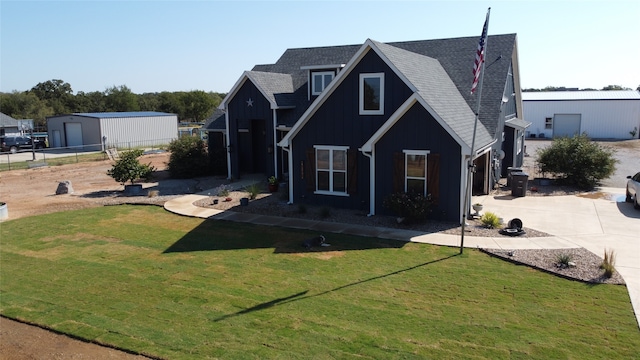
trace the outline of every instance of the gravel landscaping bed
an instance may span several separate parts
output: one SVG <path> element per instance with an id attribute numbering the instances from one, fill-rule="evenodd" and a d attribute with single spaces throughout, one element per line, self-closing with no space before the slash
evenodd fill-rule
<path id="1" fill-rule="evenodd" d="M 590 283 L 625 284 L 623 278 L 616 272 L 609 278 L 604 277 L 603 272 L 600 268 L 603 259 L 583 248 L 572 248 L 570 249 L 543 249 L 521 250 L 489 249 L 483 249 L 481 251 L 508 261 L 529 266 L 566 278 Z M 575 263 L 575 266 L 559 266 L 558 256 L 569 256 L 571 262 Z"/>

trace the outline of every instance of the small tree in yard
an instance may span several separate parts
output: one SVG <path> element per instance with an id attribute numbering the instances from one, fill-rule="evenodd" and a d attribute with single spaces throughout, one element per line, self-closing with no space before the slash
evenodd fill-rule
<path id="1" fill-rule="evenodd" d="M 108 170 L 107 174 L 123 185 L 128 181 L 133 185 L 134 181 L 141 179 L 148 180 L 155 169 L 151 164 L 141 164 L 137 159 L 144 153 L 141 149 L 123 152 L 120 156 L 120 159 L 113 165 L 112 169 Z"/>
<path id="2" fill-rule="evenodd" d="M 168 165 L 168 170 L 172 178 L 189 178 L 208 175 L 211 173 L 209 159 L 207 149 L 203 140 L 199 138 L 190 136 L 184 136 L 172 141 L 169 146 L 169 150 L 171 153 Z"/>
<path id="3" fill-rule="evenodd" d="M 589 139 L 585 133 L 571 138 L 566 137 L 555 139 L 549 147 L 538 151 L 538 162 L 543 173 L 549 173 L 553 174 L 562 182 L 579 188 L 588 190 L 593 188 L 600 180 L 608 178 L 614 173 L 617 160 L 613 156 L 615 151 Z"/>

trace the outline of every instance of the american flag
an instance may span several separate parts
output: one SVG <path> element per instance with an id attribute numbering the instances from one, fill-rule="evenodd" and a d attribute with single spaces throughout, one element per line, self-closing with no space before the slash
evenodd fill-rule
<path id="1" fill-rule="evenodd" d="M 473 70 L 474 78 L 471 89 L 471 93 L 472 95 L 475 91 L 479 81 L 481 70 L 481 66 L 484 61 L 485 49 L 487 37 L 489 16 L 490 9 L 488 9 L 487 16 L 483 28 L 482 34 L 478 43 L 476 55 Z"/>

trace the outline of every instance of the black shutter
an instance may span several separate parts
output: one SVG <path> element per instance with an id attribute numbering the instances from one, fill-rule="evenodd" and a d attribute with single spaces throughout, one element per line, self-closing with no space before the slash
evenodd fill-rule
<path id="1" fill-rule="evenodd" d="M 428 154 L 427 163 L 427 192 L 431 195 L 433 200 L 435 204 L 438 204 L 439 194 L 440 164 L 440 154 Z"/>
<path id="2" fill-rule="evenodd" d="M 315 181 L 316 177 L 315 172 L 315 148 L 308 148 L 306 151 L 306 162 L 304 166 L 304 178 L 306 181 L 306 189 L 308 192 L 312 192 L 316 190 L 316 186 Z"/>
<path id="3" fill-rule="evenodd" d="M 347 179 L 348 177 L 347 192 L 349 194 L 357 194 L 357 150 L 353 149 L 347 149 Z"/>
<path id="4" fill-rule="evenodd" d="M 393 154 L 393 172 L 392 170 L 394 192 L 404 192 L 404 187 L 405 171 L 404 167 L 405 163 L 404 153 L 397 152 Z"/>

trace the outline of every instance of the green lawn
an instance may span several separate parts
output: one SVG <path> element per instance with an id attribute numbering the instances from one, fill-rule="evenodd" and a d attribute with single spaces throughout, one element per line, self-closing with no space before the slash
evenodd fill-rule
<path id="1" fill-rule="evenodd" d="M 640 355 L 640 334 L 625 286 L 587 285 L 507 263 L 471 249 L 458 256 L 458 249 L 325 233 L 329 247 L 307 252 L 300 243 L 316 233 L 280 228 L 180 217 L 153 206 L 112 206 L 100 208 L 44 215 L 0 223 L 0 313 L 5 316 L 35 323 L 91 341 L 110 344 L 124 349 L 170 359 L 219 358 L 409 359 L 530 359 L 633 359 Z"/>

